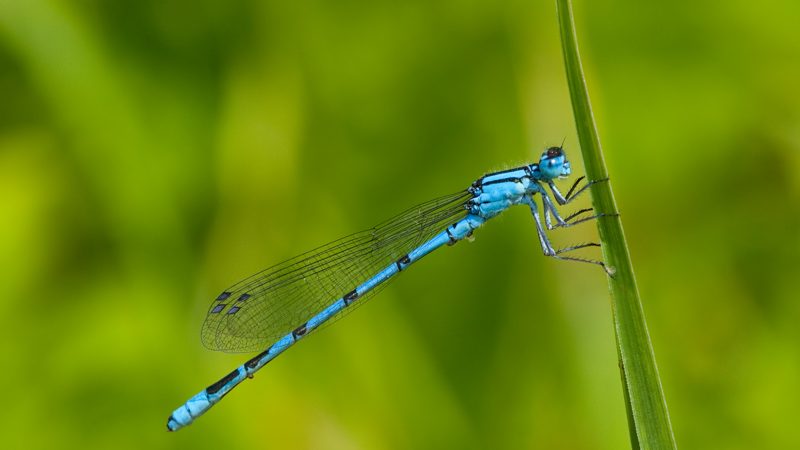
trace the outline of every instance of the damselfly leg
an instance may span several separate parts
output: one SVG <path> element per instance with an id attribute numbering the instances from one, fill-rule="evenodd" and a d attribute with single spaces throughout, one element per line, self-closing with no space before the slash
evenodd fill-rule
<path id="1" fill-rule="evenodd" d="M 586 213 L 594 210 L 591 208 L 584 208 L 564 218 L 561 217 L 555 206 L 543 188 L 541 194 L 544 207 L 545 217 L 545 222 L 547 229 L 552 230 L 558 227 L 570 227 L 596 218 L 607 216 L 613 216 L 618 214 L 610 214 L 602 213 L 587 217 L 577 218 Z M 585 185 L 576 191 L 574 190 L 585 177 L 579 177 L 569 190 L 566 197 L 563 196 L 551 179 L 548 184 L 558 205 L 564 205 L 570 202 L 590 186 L 597 183 L 608 181 L 608 178 L 589 182 Z M 551 213 L 556 222 L 554 225 L 551 220 L 550 215 Z"/>
<path id="2" fill-rule="evenodd" d="M 572 256 L 567 256 L 563 254 L 572 251 L 589 247 L 600 247 L 599 243 L 589 242 L 591 243 L 577 244 L 559 249 L 555 249 L 547 236 L 539 214 L 538 204 L 534 201 L 532 197 L 527 197 L 522 201 L 529 206 L 535 222 L 539 239 L 544 255 L 557 259 L 587 263 L 598 265 L 602 267 L 606 273 L 613 276 L 613 270 L 611 270 L 601 261 Z M 550 222 L 548 212 L 552 211 L 553 215 L 559 222 L 558 226 L 566 227 L 604 216 L 606 214 L 600 214 L 579 219 L 572 222 L 567 221 L 593 210 L 590 208 L 581 210 L 572 214 L 565 219 L 561 218 L 555 208 L 549 200 L 546 194 L 542 194 L 543 204 L 545 212 L 546 226 L 549 230 L 555 228 Z"/>
<path id="3" fill-rule="evenodd" d="M 610 179 L 607 177 L 602 179 L 589 181 L 586 184 L 576 191 L 575 190 L 580 183 L 585 180 L 585 176 L 581 176 L 576 180 L 568 191 L 566 196 L 563 196 L 554 183 L 553 180 L 548 180 L 547 183 L 551 190 L 559 205 L 565 205 L 584 192 L 592 185 L 602 182 L 606 182 Z"/>

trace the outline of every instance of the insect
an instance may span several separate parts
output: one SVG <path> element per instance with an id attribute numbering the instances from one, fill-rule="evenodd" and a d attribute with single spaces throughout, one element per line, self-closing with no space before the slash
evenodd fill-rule
<path id="1" fill-rule="evenodd" d="M 564 255 L 574 250 L 600 244 L 590 242 L 557 250 L 551 245 L 544 228 L 567 227 L 603 216 L 603 214 L 587 215 L 592 209 L 582 209 L 564 219 L 560 216 L 546 187 L 559 205 L 565 205 L 597 181 L 591 181 L 576 190 L 584 177 L 578 178 L 564 197 L 553 181 L 571 175 L 570 163 L 561 147 L 549 147 L 536 163 L 488 174 L 475 181 L 468 189 L 420 204 L 370 229 L 342 238 L 283 262 L 247 278 L 225 290 L 212 302 L 203 325 L 201 335 L 203 344 L 210 349 L 231 352 L 248 352 L 263 351 L 193 397 L 170 414 L 167 424 L 168 430 L 175 431 L 190 424 L 246 378 L 250 378 L 266 364 L 298 341 L 321 326 L 341 317 L 374 295 L 392 279 L 429 253 L 445 245 L 453 245 L 466 238 L 487 221 L 514 205 L 527 205 L 532 213 L 543 254 L 554 258 L 598 264 L 611 274 L 602 262 Z M 534 197 L 540 195 L 544 216 L 544 224 Z"/>

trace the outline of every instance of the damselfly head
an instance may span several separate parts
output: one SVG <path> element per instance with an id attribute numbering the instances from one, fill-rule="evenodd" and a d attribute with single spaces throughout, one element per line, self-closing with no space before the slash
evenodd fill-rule
<path id="1" fill-rule="evenodd" d="M 551 179 L 567 177 L 571 174 L 570 162 L 566 159 L 566 155 L 561 147 L 550 147 L 542 154 L 539 163 L 539 170 L 546 179 Z"/>

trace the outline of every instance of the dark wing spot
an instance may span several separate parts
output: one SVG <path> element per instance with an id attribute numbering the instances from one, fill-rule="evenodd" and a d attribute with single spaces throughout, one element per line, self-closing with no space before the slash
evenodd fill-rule
<path id="1" fill-rule="evenodd" d="M 227 313 L 229 315 L 235 314 L 236 312 L 240 310 L 240 307 L 236 306 L 234 306 L 230 308 Z"/>
<path id="2" fill-rule="evenodd" d="M 244 293 L 236 301 L 243 302 L 250 298 L 251 296 L 250 294 Z"/>
<path id="3" fill-rule="evenodd" d="M 221 311 L 228 305 L 225 304 L 218 304 L 209 312 L 212 314 L 218 313 Z"/>
<path id="4" fill-rule="evenodd" d="M 226 292 L 228 291 L 221 293 L 216 299 L 216 301 L 222 301 L 230 297 L 231 296 L 231 292 Z"/>

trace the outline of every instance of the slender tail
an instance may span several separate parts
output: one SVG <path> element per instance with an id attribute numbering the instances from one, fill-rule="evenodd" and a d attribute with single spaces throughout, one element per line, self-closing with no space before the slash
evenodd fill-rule
<path id="1" fill-rule="evenodd" d="M 221 399 L 226 394 L 247 377 L 247 375 L 243 365 L 191 398 L 172 413 L 169 418 L 167 424 L 168 431 L 176 431 L 181 428 L 190 424 L 198 417 L 203 414 Z"/>
<path id="2" fill-rule="evenodd" d="M 381 271 L 338 300 L 297 328 L 283 337 L 262 353 L 254 357 L 218 381 L 191 398 L 170 415 L 167 424 L 168 431 L 175 431 L 190 424 L 198 417 L 207 411 L 246 378 L 251 378 L 255 372 L 299 340 L 340 312 L 362 296 L 434 250 L 446 244 L 452 244 L 470 235 L 474 229 L 482 225 L 484 219 L 473 215 L 469 215 L 452 225 Z"/>
<path id="3" fill-rule="evenodd" d="M 307 327 L 300 327 L 282 338 L 266 350 L 246 362 L 233 371 L 191 398 L 185 403 L 173 411 L 167 422 L 167 431 L 175 431 L 190 424 L 198 417 L 207 411 L 246 378 L 252 378 L 256 372 L 302 337 L 307 334 Z"/>

